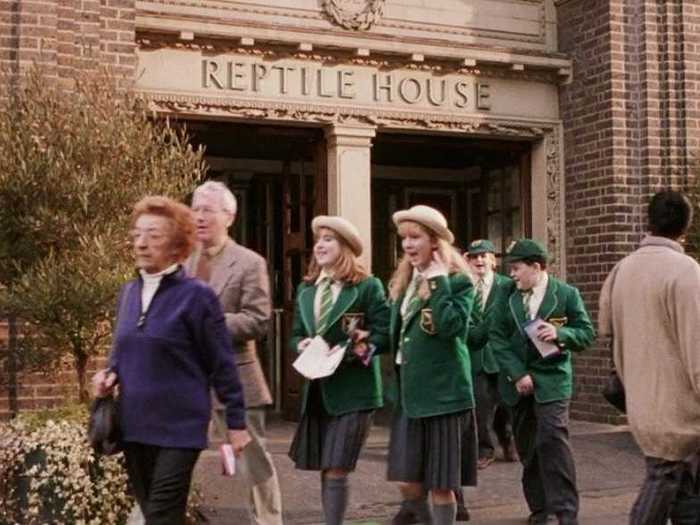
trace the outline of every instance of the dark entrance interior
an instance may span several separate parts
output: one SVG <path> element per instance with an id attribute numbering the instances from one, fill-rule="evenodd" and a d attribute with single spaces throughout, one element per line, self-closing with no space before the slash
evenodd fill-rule
<path id="1" fill-rule="evenodd" d="M 391 217 L 395 211 L 417 204 L 426 204 L 437 208 L 445 215 L 456 238 L 456 245 L 464 250 L 473 239 L 487 238 L 495 243 L 499 259 L 513 240 L 531 232 L 530 159 L 531 144 L 527 142 L 487 140 L 461 137 L 442 137 L 413 134 L 399 134 L 381 133 L 373 141 L 372 156 L 372 178 L 373 272 L 385 282 L 389 279 L 400 255 L 400 248 Z"/>

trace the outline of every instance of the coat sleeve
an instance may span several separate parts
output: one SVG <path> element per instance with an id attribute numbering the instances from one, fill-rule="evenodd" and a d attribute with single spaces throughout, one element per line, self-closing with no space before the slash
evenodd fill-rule
<path id="1" fill-rule="evenodd" d="M 254 339 L 260 339 L 266 334 L 271 316 L 271 304 L 268 273 L 265 261 L 262 257 L 256 257 L 250 265 L 246 267 L 242 276 L 240 294 L 240 310 L 236 312 L 229 312 L 225 313 L 226 324 L 235 342 L 239 343 Z"/>
<path id="2" fill-rule="evenodd" d="M 498 301 L 491 307 L 495 309 L 494 316 L 490 325 L 489 336 L 489 343 L 500 369 L 508 381 L 512 383 L 516 382 L 521 378 L 528 374 L 526 364 L 521 358 L 521 353 L 513 346 L 519 339 L 516 334 L 517 328 L 514 323 L 510 314 L 510 307 L 509 303 L 510 293 L 504 293 L 499 295 Z"/>
<path id="3" fill-rule="evenodd" d="M 119 349 L 116 343 L 116 334 L 117 334 L 120 321 L 124 317 L 121 313 L 125 306 L 125 302 L 127 299 L 128 295 L 134 286 L 133 280 L 123 285 L 121 288 L 116 302 L 115 319 L 114 326 L 112 332 L 112 346 L 108 361 L 108 368 L 115 372 L 117 371 L 119 362 Z"/>
<path id="4" fill-rule="evenodd" d="M 305 286 L 303 282 L 298 285 L 295 296 L 293 318 L 290 338 L 288 345 L 290 351 L 294 354 L 298 353 L 298 345 L 300 341 L 308 337 L 309 337 L 305 329 L 301 317 L 300 304 L 299 297 Z"/>
<path id="5" fill-rule="evenodd" d="M 473 305 L 474 295 L 472 284 L 466 276 L 455 275 L 450 277 L 444 276 L 436 276 L 428 280 L 431 293 L 430 304 L 433 311 L 433 322 L 437 336 L 446 339 L 450 339 L 457 336 L 464 337 Z"/>
<path id="6" fill-rule="evenodd" d="M 700 350 L 698 346 L 700 339 L 700 267 L 693 261 L 689 261 L 689 267 L 680 271 L 678 277 L 674 282 L 671 295 L 667 301 L 671 309 L 671 316 L 677 336 L 681 359 L 695 394 L 700 396 Z"/>
<path id="7" fill-rule="evenodd" d="M 467 338 L 467 346 L 470 351 L 477 351 L 482 349 L 488 341 L 489 324 L 488 319 L 483 313 L 480 306 L 475 303 L 471 312 Z"/>
<path id="8" fill-rule="evenodd" d="M 557 340 L 566 350 L 575 351 L 581 351 L 590 346 L 595 336 L 595 331 L 592 323 L 578 289 L 571 287 L 570 291 L 567 295 L 566 310 L 567 322 L 565 326 L 557 329 Z"/>
<path id="9" fill-rule="evenodd" d="M 375 345 L 375 354 L 386 353 L 389 349 L 389 307 L 381 281 L 374 277 L 369 277 L 368 287 L 367 328 L 370 333 L 369 339 L 369 343 Z"/>
<path id="10" fill-rule="evenodd" d="M 234 360 L 230 337 L 226 327 L 223 313 L 218 299 L 210 289 L 202 287 L 201 306 L 193 310 L 191 322 L 195 336 L 195 343 L 202 355 L 202 361 L 209 378 L 211 386 L 216 393 L 218 399 L 226 408 L 226 420 L 228 429 L 246 429 L 244 396 L 237 369 Z"/>
<path id="11" fill-rule="evenodd" d="M 612 336 L 613 329 L 612 320 L 612 294 L 611 286 L 613 275 L 615 271 L 614 269 L 606 278 L 600 293 L 598 307 L 598 332 L 600 336 L 605 337 Z"/>

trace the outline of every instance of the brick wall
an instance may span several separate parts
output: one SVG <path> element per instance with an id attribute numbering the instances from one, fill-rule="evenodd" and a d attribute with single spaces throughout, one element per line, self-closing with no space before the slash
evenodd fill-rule
<path id="1" fill-rule="evenodd" d="M 579 287 L 592 314 L 596 317 L 598 294 L 606 275 L 617 260 L 636 248 L 645 230 L 645 204 L 652 193 L 663 187 L 683 187 L 688 181 L 692 152 L 698 149 L 699 71 L 698 22 L 700 2 L 661 2 L 637 0 L 564 0 L 557 3 L 560 50 L 574 60 L 574 81 L 561 89 L 560 103 L 565 132 L 565 155 L 567 218 L 567 271 L 570 282 Z M 620 418 L 606 404 L 599 393 L 609 370 L 609 354 L 605 341 L 599 341 L 592 350 L 575 358 L 577 392 L 572 405 L 572 416 L 586 420 L 619 422 Z"/>
<path id="2" fill-rule="evenodd" d="M 74 73 L 83 71 L 92 72 L 104 67 L 109 69 L 122 86 L 132 83 L 136 64 L 135 23 L 134 0 L 0 0 L 0 69 L 7 74 L 10 82 L 16 82 L 21 72 L 37 63 L 45 74 L 62 82 L 69 90 Z M 77 396 L 73 372 L 70 363 L 65 363 L 57 369 L 39 373 L 19 375 L 14 382 L 8 372 L 7 363 L 1 359 L 6 351 L 7 330 L 5 324 L 0 324 L 0 382 L 0 420 L 10 416 L 11 397 L 20 410 L 48 408 L 62 404 L 66 400 Z M 18 385 L 15 392 L 10 386 L 14 383 Z"/>
<path id="3" fill-rule="evenodd" d="M 94 70 L 102 66 L 107 67 L 116 75 L 128 82 L 132 79 L 136 63 L 135 48 L 135 15 L 134 0 L 0 0 L 0 66 L 15 76 L 33 63 L 40 64 L 46 74 L 67 80 L 77 70 Z"/>

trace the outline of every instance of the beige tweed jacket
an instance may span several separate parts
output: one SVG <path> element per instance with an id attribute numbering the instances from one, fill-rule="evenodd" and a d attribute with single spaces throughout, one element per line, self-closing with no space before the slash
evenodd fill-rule
<path id="1" fill-rule="evenodd" d="M 232 335 L 236 361 L 240 378 L 244 389 L 245 401 L 248 408 L 263 406 L 272 403 L 271 395 L 263 373 L 257 351 L 257 343 L 267 332 L 271 314 L 271 304 L 268 273 L 265 259 L 258 254 L 228 238 L 222 251 L 211 260 L 209 286 L 215 291 L 221 303 L 225 316 L 227 327 Z M 201 250 L 196 250 L 184 264 L 189 275 L 195 274 Z"/>

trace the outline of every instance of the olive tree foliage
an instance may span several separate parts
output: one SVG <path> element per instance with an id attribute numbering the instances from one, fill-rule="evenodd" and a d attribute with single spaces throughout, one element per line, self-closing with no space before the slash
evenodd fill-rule
<path id="1" fill-rule="evenodd" d="M 88 358 L 108 346 L 118 289 L 133 273 L 132 255 L 128 241 L 131 208 L 144 195 L 159 194 L 182 200 L 205 174 L 202 149 L 192 149 L 183 130 L 153 116 L 133 93 L 117 89 L 115 79 L 106 74 L 75 77 L 69 90 L 33 68 L 13 90 L 3 81 L 5 92 L 0 94 L 0 311 L 19 320 L 18 358 L 23 369 L 48 371 L 68 355 L 72 360 L 77 376 L 80 400 L 87 400 L 85 377 Z"/>

